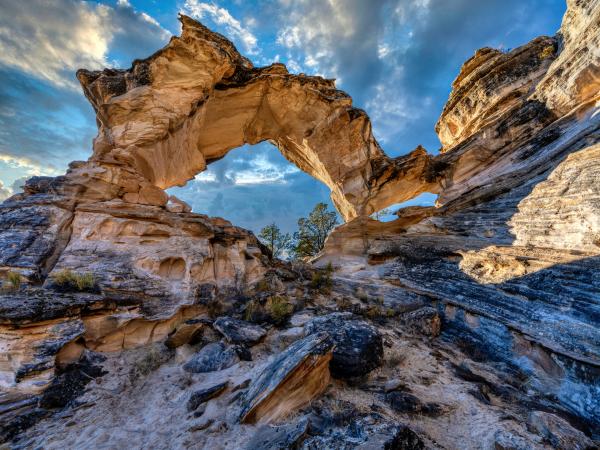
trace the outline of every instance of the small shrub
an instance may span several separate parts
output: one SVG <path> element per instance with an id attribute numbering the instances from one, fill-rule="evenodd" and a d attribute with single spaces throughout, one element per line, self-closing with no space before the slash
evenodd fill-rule
<path id="1" fill-rule="evenodd" d="M 406 359 L 406 354 L 402 353 L 397 350 L 391 350 L 385 359 L 386 366 L 390 368 L 394 368 L 402 365 Z"/>
<path id="2" fill-rule="evenodd" d="M 331 291 L 332 283 L 332 274 L 334 269 L 331 263 L 328 263 L 325 269 L 313 272 L 310 284 L 311 288 L 318 290 L 325 294 L 329 293 Z"/>
<path id="3" fill-rule="evenodd" d="M 259 317 L 263 315 L 264 311 L 258 300 L 254 299 L 247 303 L 246 308 L 244 314 L 244 319 L 247 321 L 254 322 L 259 321 Z"/>
<path id="4" fill-rule="evenodd" d="M 371 305 L 365 310 L 364 315 L 369 318 L 372 319 L 380 318 L 380 317 L 384 316 L 384 314 L 382 310 L 379 306 L 375 305 Z"/>
<path id="5" fill-rule="evenodd" d="M 372 304 L 362 311 L 362 315 L 372 320 L 390 318 L 395 317 L 396 313 L 394 309 L 385 307 L 381 304 Z"/>
<path id="6" fill-rule="evenodd" d="M 337 306 L 339 310 L 346 311 L 352 310 L 353 306 L 351 300 L 345 297 L 340 297 L 335 300 Z"/>
<path id="7" fill-rule="evenodd" d="M 140 357 L 134 360 L 129 371 L 129 379 L 132 385 L 139 379 L 145 377 L 157 369 L 166 362 L 173 356 L 173 352 L 164 348 L 162 348 L 158 345 L 153 345 L 148 348 L 147 352 L 143 353 Z"/>
<path id="8" fill-rule="evenodd" d="M 267 301 L 265 308 L 273 323 L 277 325 L 280 325 L 287 321 L 287 320 L 291 315 L 294 309 L 292 305 L 287 298 L 280 296 L 271 296 Z"/>
<path id="9" fill-rule="evenodd" d="M 21 285 L 21 277 L 19 273 L 10 271 L 7 274 L 7 281 L 11 290 L 15 290 L 16 291 L 20 289 Z"/>
<path id="10" fill-rule="evenodd" d="M 269 290 L 269 284 L 267 280 L 263 278 L 256 284 L 256 291 L 259 292 L 265 292 Z"/>
<path id="11" fill-rule="evenodd" d="M 367 302 L 369 300 L 369 296 L 368 295 L 364 289 L 360 287 L 358 287 L 355 292 L 356 297 L 361 301 L 363 302 Z"/>
<path id="12" fill-rule="evenodd" d="M 96 281 L 94 276 L 91 272 L 79 273 L 66 269 L 64 269 L 54 274 L 53 279 L 54 283 L 63 289 L 77 291 L 81 292 L 94 290 L 96 286 Z"/>
<path id="13" fill-rule="evenodd" d="M 80 274 L 76 274 L 75 279 L 75 284 L 80 292 L 81 291 L 90 290 L 94 288 L 96 283 L 93 273 L 88 272 Z"/>
<path id="14" fill-rule="evenodd" d="M 294 310 L 294 307 L 291 303 L 288 298 L 284 296 L 275 295 L 268 298 L 264 304 L 261 304 L 260 299 L 254 299 L 247 303 L 244 315 L 245 320 L 256 323 L 265 322 L 269 322 L 278 325 L 284 324 L 292 314 Z"/>
<path id="15" fill-rule="evenodd" d="M 554 46 L 553 45 L 549 45 L 545 47 L 544 47 L 540 53 L 539 56 L 540 60 L 541 58 L 542 60 L 553 56 L 555 52 Z"/>

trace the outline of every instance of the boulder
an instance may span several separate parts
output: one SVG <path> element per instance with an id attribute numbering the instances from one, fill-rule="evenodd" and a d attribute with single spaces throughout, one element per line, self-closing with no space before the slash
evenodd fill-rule
<path id="1" fill-rule="evenodd" d="M 531 449 L 531 443 L 522 437 L 507 431 L 503 430 L 498 430 L 494 435 L 494 439 L 493 450 L 527 450 Z"/>
<path id="2" fill-rule="evenodd" d="M 229 347 L 222 342 L 215 342 L 207 345 L 200 349 L 183 367 L 184 370 L 193 373 L 204 373 L 222 370 L 229 368 L 240 361 L 236 351 L 234 347 Z"/>
<path id="3" fill-rule="evenodd" d="M 392 439 L 386 442 L 383 446 L 384 450 L 425 450 L 425 445 L 421 438 L 412 430 L 406 426 L 402 425 L 395 433 Z"/>
<path id="4" fill-rule="evenodd" d="M 335 347 L 330 365 L 331 375 L 335 378 L 349 378 L 366 375 L 374 369 L 380 366 L 383 360 L 383 343 L 381 335 L 378 330 L 364 321 L 356 319 L 349 313 L 334 313 L 326 316 L 315 318 L 304 326 L 305 336 L 317 332 L 324 331 L 331 335 Z"/>
<path id="5" fill-rule="evenodd" d="M 329 363 L 332 357 L 333 342 L 328 334 L 324 332 L 320 332 L 308 336 L 294 343 L 283 352 L 277 355 L 269 365 L 264 368 L 257 378 L 252 382 L 242 400 L 242 407 L 239 420 L 244 423 L 262 422 L 267 423 L 283 418 L 308 403 L 314 398 L 325 390 L 329 382 Z"/>
<path id="6" fill-rule="evenodd" d="M 248 450 L 263 450 L 286 449 L 297 448 L 307 434 L 308 428 L 308 421 L 304 419 L 294 424 L 287 424 L 279 426 L 264 425 L 259 427 L 255 434 L 250 440 L 246 448 Z"/>
<path id="7" fill-rule="evenodd" d="M 529 428 L 534 432 L 538 434 L 551 444 L 552 448 L 559 450 L 584 450 L 598 447 L 582 432 L 574 428 L 565 420 L 553 414 L 540 411 L 534 411 L 529 414 L 527 423 Z"/>
<path id="8" fill-rule="evenodd" d="M 219 318 L 213 323 L 213 327 L 225 337 L 227 341 L 235 344 L 252 345 L 256 344 L 262 340 L 267 333 L 265 329 L 261 327 L 242 320 L 232 318 L 230 317 L 224 316 Z"/>
<path id="9" fill-rule="evenodd" d="M 226 389 L 228 385 L 228 381 L 205 388 L 198 390 L 192 393 L 188 401 L 187 406 L 188 411 L 194 411 L 202 404 L 215 397 L 219 395 Z"/>

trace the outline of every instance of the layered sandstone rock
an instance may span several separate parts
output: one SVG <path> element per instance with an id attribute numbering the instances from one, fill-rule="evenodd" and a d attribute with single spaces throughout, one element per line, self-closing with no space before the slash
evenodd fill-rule
<path id="1" fill-rule="evenodd" d="M 600 210 L 598 80 L 599 1 L 571 1 L 558 36 L 542 37 L 507 53 L 482 48 L 462 68 L 436 127 L 443 145 L 442 154 L 433 156 L 420 146 L 401 158 L 388 158 L 373 137 L 369 120 L 331 80 L 289 73 L 281 63 L 257 69 L 224 38 L 184 16 L 182 35 L 145 60 L 135 61 L 129 70 L 78 71 L 78 77 L 97 114 L 99 132 L 90 161 L 72 163 L 64 177 L 29 179 L 23 192 L 0 205 L 0 270 L 5 275 L 0 298 L 0 385 L 12 403 L 0 410 L 0 415 L 39 404 L 34 396 L 46 390 L 51 398 L 90 351 L 110 353 L 150 347 L 164 341 L 182 357 L 206 327 L 207 337 L 185 367 L 220 379 L 235 373 L 255 376 L 244 394 L 222 394 L 209 402 L 238 402 L 234 422 L 276 421 L 290 417 L 327 388 L 333 345 L 325 334 L 313 334 L 277 352 L 268 346 L 300 338 L 303 323 L 284 331 L 240 323 L 253 294 L 253 285 L 267 273 L 278 280 L 275 295 L 311 303 L 305 314 L 326 314 L 336 307 L 362 314 L 387 331 L 383 341 L 377 329 L 371 333 L 375 360 L 364 370 L 390 371 L 381 360 L 382 345 L 396 347 L 399 332 L 411 337 L 401 345 L 403 355 L 415 346 L 411 369 L 419 371 L 426 352 L 414 335 L 439 336 L 453 365 L 458 351 L 495 373 L 486 378 L 464 369 L 456 369 L 461 378 L 480 385 L 475 397 L 488 406 L 475 410 L 499 425 L 488 404 L 519 410 L 535 408 L 565 417 L 592 435 L 599 425 Z M 333 263 L 337 268 L 330 293 L 311 288 L 310 275 L 275 262 L 252 234 L 221 219 L 191 213 L 189 206 L 164 192 L 167 187 L 182 184 L 235 147 L 269 140 L 292 162 L 330 187 L 335 205 L 347 221 L 330 236 L 318 264 Z M 367 215 L 424 192 L 439 194 L 435 207 L 401 209 L 395 222 L 379 223 Z M 437 369 L 423 378 L 423 386 L 444 396 L 430 381 L 440 375 L 456 401 L 468 395 L 447 374 L 438 349 L 422 363 Z M 398 393 L 388 414 L 397 422 L 438 399 L 421 400 L 414 394 Z M 462 400 L 450 408 L 440 407 L 436 413 L 452 415 L 427 430 L 439 441 L 438 429 L 453 429 L 459 420 L 474 417 Z M 539 442 L 516 425 L 493 436 L 494 446 L 507 442 Z M 551 440 L 550 424 L 575 440 L 586 441 L 565 422 L 553 420 L 537 431 Z M 207 414 L 192 432 L 212 427 L 216 436 L 228 427 L 212 423 L 221 415 L 206 406 Z M 249 327 L 256 339 L 233 339 L 230 325 Z M 234 342 L 253 343 L 252 354 L 248 348 L 218 343 L 218 331 Z M 376 409 L 390 407 L 376 404 L 368 386 L 357 395 Z M 341 353 L 360 369 L 351 345 Z M 7 279 L 17 273 L 24 286 L 11 286 Z M 233 315 L 235 319 L 206 320 L 209 315 Z M 254 355 L 260 361 L 256 368 L 244 366 Z M 481 443 L 480 435 L 467 435 L 471 442 Z M 31 412 L 33 418 L 46 414 L 43 409 Z M 464 436 L 451 436 L 456 446 Z"/>
<path id="2" fill-rule="evenodd" d="M 154 187 L 163 189 L 183 184 L 234 148 L 267 140 L 273 143 L 287 159 L 328 186 L 332 192 L 332 198 L 340 213 L 347 219 L 372 212 L 422 192 L 420 179 L 429 159 L 423 150 L 395 160 L 388 159 L 372 135 L 371 124 L 365 112 L 353 107 L 350 96 L 335 88 L 334 80 L 290 74 L 282 63 L 258 69 L 238 53 L 231 43 L 188 17 L 181 16 L 182 36 L 173 38 L 167 46 L 145 60 L 135 62 L 130 70 L 79 71 L 78 76 L 86 95 L 96 110 L 100 129 L 94 144 L 93 165 L 125 165 L 141 176 L 138 187 L 131 183 L 119 194 L 128 202 L 160 205 L 166 200 Z M 433 175 L 426 182 L 431 184 L 436 180 Z"/>
<path id="3" fill-rule="evenodd" d="M 598 229 L 600 225 L 599 161 L 600 116 L 596 102 L 600 91 L 597 81 L 600 58 L 598 51 L 598 1 L 571 2 L 557 38 L 539 38 L 506 54 L 490 49 L 479 50 L 462 68 L 436 129 L 444 146 L 442 155 L 430 160 L 442 168 L 437 208 L 409 208 L 398 211 L 399 219 L 385 224 L 369 219 L 354 220 L 336 229 L 328 239 L 320 264 L 345 258 L 340 279 L 376 283 L 384 278 L 391 288 L 437 304 L 442 316 L 442 336 L 486 360 L 501 361 L 514 369 L 525 371 L 546 394 L 552 393 L 564 409 L 593 424 L 600 424 L 598 397 L 599 335 L 600 294 Z"/>

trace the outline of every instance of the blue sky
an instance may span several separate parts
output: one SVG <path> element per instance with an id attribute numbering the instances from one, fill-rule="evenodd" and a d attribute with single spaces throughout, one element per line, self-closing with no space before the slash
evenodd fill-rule
<path id="1" fill-rule="evenodd" d="M 83 96 L 74 75 L 77 68 L 128 67 L 133 59 L 148 56 L 181 30 L 176 15 L 182 11 L 228 37 L 257 67 L 277 61 L 285 63 L 290 71 L 336 78 L 338 87 L 347 91 L 372 119 L 375 134 L 389 156 L 399 156 L 421 144 L 434 153 L 440 147 L 433 128 L 461 65 L 479 47 L 514 48 L 541 34 L 554 35 L 566 8 L 564 0 L 265 0 L 199 1 L 128 0 L 89 2 L 74 0 L 3 0 L 0 4 L 0 199 L 18 191 L 23 179 L 33 175 L 60 175 L 71 160 L 88 158 L 96 131 L 94 112 Z M 225 217 L 235 224 L 256 230 L 273 221 L 291 232 L 299 216 L 306 215 L 317 201 L 330 201 L 327 188 L 289 164 L 271 145 L 265 143 L 234 150 L 184 187 L 170 190 L 191 204 L 195 211 Z"/>

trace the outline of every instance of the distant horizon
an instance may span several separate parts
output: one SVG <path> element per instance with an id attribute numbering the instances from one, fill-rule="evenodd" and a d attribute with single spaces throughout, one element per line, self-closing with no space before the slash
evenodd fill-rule
<path id="1" fill-rule="evenodd" d="M 553 35 L 558 29 L 567 4 L 561 0 L 513 0 L 481 2 L 458 0 L 449 3 L 442 0 L 316 1 L 271 0 L 259 2 L 220 1 L 206 2 L 195 0 L 154 2 L 130 0 L 84 2 L 73 0 L 58 0 L 52 4 L 38 0 L 23 2 L 11 0 L 0 5 L 0 47 L 0 128 L 0 201 L 18 191 L 24 180 L 33 175 L 61 175 L 72 160 L 86 160 L 91 154 L 92 140 L 97 131 L 93 109 L 84 97 L 74 75 L 77 68 L 129 67 L 134 59 L 147 57 L 166 44 L 172 35 L 180 32 L 177 13 L 187 14 L 230 39 L 257 67 L 282 61 L 290 72 L 337 78 L 337 87 L 351 94 L 355 105 L 365 110 L 371 118 L 375 135 L 387 154 L 395 158 L 421 145 L 434 154 L 440 146 L 433 128 L 461 66 L 477 49 L 486 46 L 503 49 L 519 47 L 540 35 Z M 236 149 L 181 188 L 173 188 L 168 191 L 190 203 L 196 212 L 223 217 L 236 225 L 256 231 L 274 221 L 286 232 L 293 231 L 298 217 L 306 216 L 318 201 L 330 204 L 328 188 L 291 164 L 268 142 Z M 434 195 L 420 197 L 417 204 L 433 204 Z"/>

